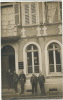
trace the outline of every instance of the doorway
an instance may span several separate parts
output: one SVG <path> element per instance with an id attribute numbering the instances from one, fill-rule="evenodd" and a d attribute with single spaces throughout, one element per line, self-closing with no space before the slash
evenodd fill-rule
<path id="1" fill-rule="evenodd" d="M 10 68 L 10 72 L 13 73 L 15 69 L 15 52 L 13 47 L 9 45 L 6 46 L 4 46 L 1 51 L 1 65 L 2 67 L 1 68 L 2 72 L 1 70 L 2 74 L 1 72 L 2 78 L 2 88 L 8 88 L 8 84 L 7 73 Z"/>

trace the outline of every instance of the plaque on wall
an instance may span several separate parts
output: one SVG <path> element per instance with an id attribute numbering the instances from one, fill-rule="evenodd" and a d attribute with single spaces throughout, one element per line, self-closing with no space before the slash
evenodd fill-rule
<path id="1" fill-rule="evenodd" d="M 24 62 L 18 62 L 19 68 L 19 69 L 23 69 L 24 68 L 23 63 Z"/>

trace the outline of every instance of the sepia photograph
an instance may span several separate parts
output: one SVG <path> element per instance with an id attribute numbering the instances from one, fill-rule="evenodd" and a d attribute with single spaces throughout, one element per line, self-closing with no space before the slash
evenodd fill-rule
<path id="1" fill-rule="evenodd" d="M 62 65 L 62 1 L 60 0 L 55 0 L 49 1 L 45 0 L 43 1 L 25 1 L 5 2 L 1 2 L 0 6 L 1 10 L 1 99 L 4 100 L 20 100 L 31 99 L 29 100 L 36 99 L 63 99 L 63 78 L 62 74 L 63 70 Z"/>

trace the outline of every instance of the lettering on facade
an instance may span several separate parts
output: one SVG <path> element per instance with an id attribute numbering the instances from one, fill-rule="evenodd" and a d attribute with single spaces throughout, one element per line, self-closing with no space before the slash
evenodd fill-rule
<path id="1" fill-rule="evenodd" d="M 23 63 L 24 62 L 18 62 L 19 68 L 19 69 L 23 69 L 24 68 Z"/>

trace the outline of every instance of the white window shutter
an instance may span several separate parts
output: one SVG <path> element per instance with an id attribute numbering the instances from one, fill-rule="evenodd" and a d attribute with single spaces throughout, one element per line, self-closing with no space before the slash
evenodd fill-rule
<path id="1" fill-rule="evenodd" d="M 22 13 L 22 25 L 28 25 L 29 23 L 29 4 L 22 3 L 21 5 L 22 9 L 21 7 Z"/>
<path id="2" fill-rule="evenodd" d="M 60 2 L 60 20 L 62 20 L 62 2 Z"/>
<path id="3" fill-rule="evenodd" d="M 31 3 L 31 16 L 32 24 L 36 23 L 36 7 L 35 3 Z"/>
<path id="4" fill-rule="evenodd" d="M 23 3 L 21 5 L 22 9 L 21 7 L 22 11 L 22 25 L 27 25 L 38 24 L 39 22 L 39 8 L 38 3 L 25 3 L 27 4 Z"/>
<path id="5" fill-rule="evenodd" d="M 36 24 L 39 24 L 39 3 L 35 3 L 36 9 Z"/>
<path id="6" fill-rule="evenodd" d="M 58 10 L 58 5 L 56 1 L 56 3 L 54 2 L 49 2 L 51 3 L 47 3 L 48 9 L 47 15 L 48 19 L 48 21 L 49 23 L 58 22 L 58 12 L 57 8 Z"/>
<path id="7" fill-rule="evenodd" d="M 31 3 L 31 16 L 32 24 L 38 24 L 39 22 L 39 7 L 38 3 Z"/>
<path id="8" fill-rule="evenodd" d="M 23 7 L 25 7 L 25 24 L 29 24 L 29 4 L 27 4 Z"/>
<path id="9" fill-rule="evenodd" d="M 16 3 L 15 5 L 14 3 L 14 12 L 15 18 L 14 16 L 15 20 L 15 24 L 18 25 L 20 24 L 20 4 Z"/>

